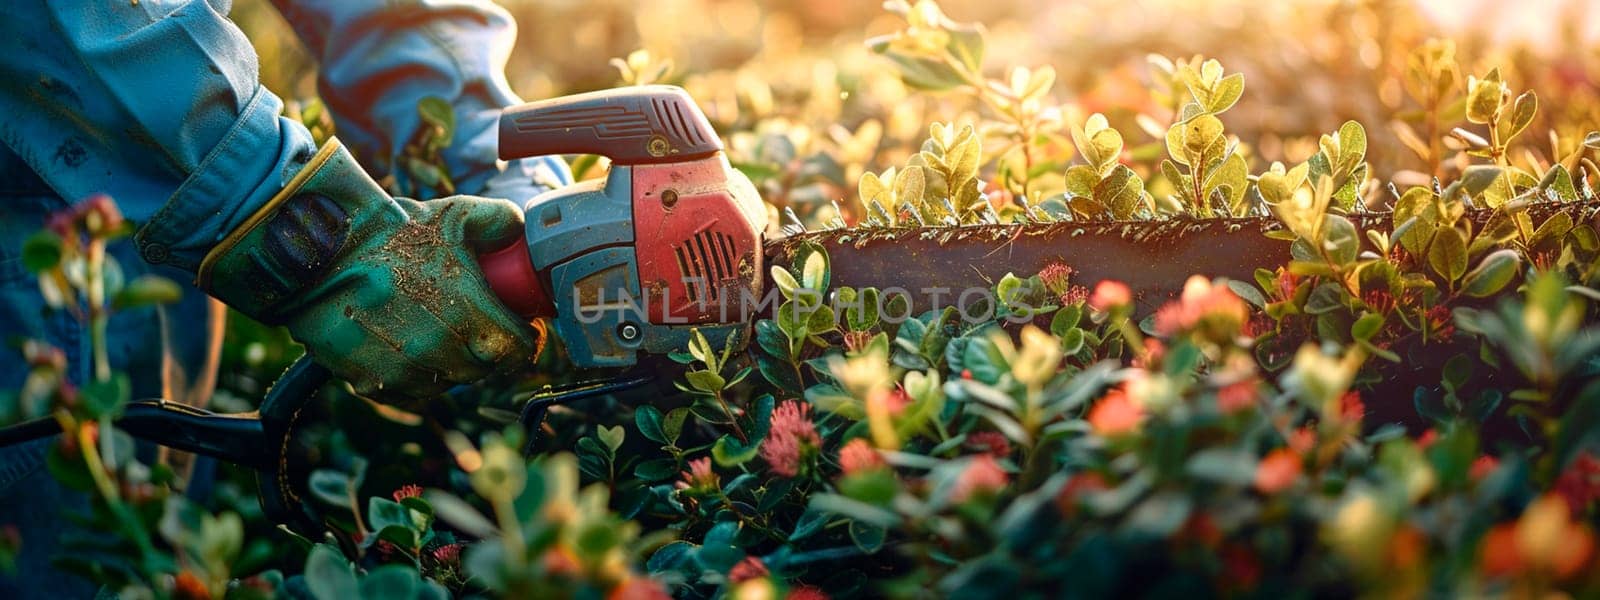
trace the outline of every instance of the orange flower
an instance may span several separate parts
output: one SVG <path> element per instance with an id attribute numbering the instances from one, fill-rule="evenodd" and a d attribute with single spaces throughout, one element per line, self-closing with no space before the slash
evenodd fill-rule
<path id="1" fill-rule="evenodd" d="M 607 600 L 672 600 L 670 596 L 658 581 L 643 577 L 632 577 L 625 580 L 607 595 Z"/>
<path id="2" fill-rule="evenodd" d="M 1402 569 L 1409 569 L 1415 567 L 1426 556 L 1427 540 L 1417 528 L 1408 525 L 1400 528 L 1390 540 L 1389 545 L 1389 553 L 1393 566 Z"/>
<path id="3" fill-rule="evenodd" d="M 847 476 L 887 466 L 885 462 L 876 449 L 865 438 L 854 438 L 841 448 L 839 457 L 842 473 Z"/>
<path id="4" fill-rule="evenodd" d="M 1257 467 L 1254 484 L 1259 491 L 1265 494 L 1273 494 L 1284 490 L 1291 486 L 1300 477 L 1302 466 L 1302 457 L 1290 448 L 1278 448 L 1268 453 L 1266 457 L 1261 460 Z"/>
<path id="5" fill-rule="evenodd" d="M 1115 436 L 1135 431 L 1140 425 L 1144 417 L 1143 409 L 1131 400 L 1121 388 L 1116 388 L 1107 393 L 1090 411 L 1087 418 L 1095 432 L 1103 436 Z"/>
<path id="6" fill-rule="evenodd" d="M 1307 426 L 1303 426 L 1290 434 L 1287 440 L 1288 446 L 1296 452 L 1303 455 L 1308 453 L 1315 449 L 1317 442 L 1317 436 L 1315 430 L 1311 427 Z"/>
<path id="7" fill-rule="evenodd" d="M 177 575 L 174 581 L 173 597 L 183 600 L 208 600 L 211 596 L 209 589 L 203 581 L 191 571 L 185 569 Z"/>
<path id="8" fill-rule="evenodd" d="M 1481 546 L 1480 567 L 1489 576 L 1505 576 L 1520 572 L 1523 566 L 1515 546 L 1515 524 L 1506 523 L 1494 526 L 1484 537 Z"/>

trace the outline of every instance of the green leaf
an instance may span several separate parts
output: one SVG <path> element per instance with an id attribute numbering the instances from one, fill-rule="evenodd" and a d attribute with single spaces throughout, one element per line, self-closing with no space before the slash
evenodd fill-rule
<path id="1" fill-rule="evenodd" d="M 1514 277 L 1521 263 L 1520 254 L 1513 249 L 1501 249 L 1487 255 L 1463 280 L 1461 292 L 1469 296 L 1481 298 L 1490 296 L 1502 290 Z"/>
<path id="2" fill-rule="evenodd" d="M 397 564 L 391 564 L 377 567 L 360 580 L 360 597 L 364 599 L 379 600 L 404 600 L 417 597 L 422 585 L 418 572 L 413 568 Z"/>
<path id="3" fill-rule="evenodd" d="M 380 530 L 392 526 L 397 526 L 409 529 L 418 529 L 419 523 L 413 517 L 411 510 L 398 502 L 389 499 L 374 496 L 369 498 L 367 518 L 373 530 Z"/>
<path id="4" fill-rule="evenodd" d="M 1471 197 L 1478 197 L 1499 179 L 1504 170 L 1499 167 L 1492 165 L 1474 165 L 1466 168 L 1462 173 L 1458 182 L 1462 189 Z"/>
<path id="5" fill-rule="evenodd" d="M 1338 159 L 1339 165 L 1352 168 L 1364 160 L 1367 148 L 1367 137 L 1363 127 L 1358 121 L 1350 120 L 1343 124 L 1339 130 L 1339 139 L 1340 155 Z"/>
<path id="6" fill-rule="evenodd" d="M 709 393 L 714 393 L 723 390 L 726 386 L 726 381 L 721 375 L 707 370 L 688 371 L 685 375 L 688 381 L 693 388 L 697 390 Z"/>
<path id="7" fill-rule="evenodd" d="M 795 298 L 796 290 L 802 286 L 785 268 L 775 265 L 770 268 L 770 275 L 773 281 L 785 298 L 792 300 Z"/>
<path id="8" fill-rule="evenodd" d="M 1467 119 L 1474 123 L 1485 124 L 1491 121 L 1503 102 L 1503 93 L 1501 77 L 1498 68 L 1491 70 L 1483 79 L 1475 82 L 1471 87 L 1467 101 Z"/>
<path id="9" fill-rule="evenodd" d="M 325 544 L 316 544 L 308 555 L 304 575 L 305 582 L 312 596 L 320 600 L 346 600 L 359 597 L 360 592 L 354 570 L 349 561 L 335 547 Z"/>
<path id="10" fill-rule="evenodd" d="M 1382 328 L 1385 322 L 1385 317 L 1379 314 L 1369 313 L 1357 319 L 1351 329 L 1351 334 L 1354 339 L 1364 341 L 1368 341 L 1378 333 Z"/>
<path id="11" fill-rule="evenodd" d="M 1144 189 L 1142 179 L 1127 166 L 1118 163 L 1107 176 L 1096 184 L 1093 191 L 1093 198 L 1109 210 L 1111 218 L 1119 220 L 1130 220 L 1140 207 Z"/>
<path id="12" fill-rule="evenodd" d="M 690 413 L 690 409 L 681 407 L 669 411 L 662 420 L 662 432 L 668 444 L 675 444 L 682 432 L 683 425 Z"/>
<path id="13" fill-rule="evenodd" d="M 1185 471 L 1188 475 L 1202 480 L 1241 486 L 1251 485 L 1254 481 L 1257 464 L 1255 457 L 1244 451 L 1227 448 L 1208 448 L 1192 455 L 1185 464 Z"/>
<path id="14" fill-rule="evenodd" d="M 59 264 L 62 257 L 62 241 L 60 237 L 48 230 L 39 230 L 30 235 L 24 242 L 21 255 L 21 260 L 24 267 L 28 272 L 35 274 L 54 268 Z"/>
<path id="15" fill-rule="evenodd" d="M 113 306 L 119 309 L 132 308 L 151 305 L 175 303 L 182 298 L 182 289 L 172 280 L 154 274 L 144 274 L 127 283 L 116 295 L 113 301 Z"/>
<path id="16" fill-rule="evenodd" d="M 645 438 L 658 443 L 668 443 L 667 437 L 662 429 L 662 413 L 652 405 L 642 405 L 635 409 L 635 423 L 641 434 Z"/>
<path id="17" fill-rule="evenodd" d="M 1433 271 L 1448 282 L 1456 282 L 1465 273 L 1467 265 L 1466 245 L 1460 232 L 1452 228 L 1443 228 L 1436 233 L 1433 243 L 1429 250 L 1428 262 Z"/>
<path id="18" fill-rule="evenodd" d="M 114 413 L 124 404 L 131 399 L 131 383 L 126 373 L 114 373 L 111 379 L 104 381 L 92 381 L 84 385 L 81 392 L 91 414 L 97 416 Z"/>
<path id="19" fill-rule="evenodd" d="M 737 467 L 755 458 L 759 451 L 759 440 L 753 440 L 748 446 L 729 434 L 724 434 L 715 443 L 712 449 L 712 455 L 717 465 L 725 467 Z"/>
<path id="20" fill-rule="evenodd" d="M 417 107 L 421 118 L 427 123 L 442 130 L 439 136 L 444 140 L 453 140 L 455 125 L 455 115 L 453 107 L 443 98 L 435 96 L 427 96 L 418 101 Z"/>
<path id="21" fill-rule="evenodd" d="M 1315 287 L 1306 301 L 1305 311 L 1310 314 L 1315 315 L 1326 313 L 1342 308 L 1345 302 L 1344 293 L 1337 284 L 1330 282 L 1324 282 Z"/>
<path id="22" fill-rule="evenodd" d="M 1240 73 L 1235 73 L 1220 80 L 1213 89 L 1212 93 L 1206 105 L 1207 111 L 1212 114 L 1220 114 L 1232 107 L 1240 98 L 1244 89 L 1244 75 Z"/>
<path id="23" fill-rule="evenodd" d="M 1361 238 L 1354 225 L 1350 220 L 1341 215 L 1326 215 L 1323 228 L 1324 242 L 1328 249 L 1329 258 L 1338 265 L 1349 265 L 1357 260 L 1360 250 Z"/>
<path id="24" fill-rule="evenodd" d="M 621 425 L 608 427 L 599 425 L 596 429 L 596 435 L 614 452 L 621 447 L 625 440 L 625 433 Z"/>

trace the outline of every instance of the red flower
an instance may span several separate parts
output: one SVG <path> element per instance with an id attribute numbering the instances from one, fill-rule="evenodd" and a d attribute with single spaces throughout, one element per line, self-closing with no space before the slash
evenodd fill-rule
<path id="1" fill-rule="evenodd" d="M 1253 379 L 1228 384 L 1217 391 L 1217 402 L 1219 410 L 1227 415 L 1243 411 L 1255 406 L 1257 399 L 1257 382 Z"/>
<path id="2" fill-rule="evenodd" d="M 1498 466 L 1498 461 L 1494 456 L 1484 455 L 1476 459 L 1469 468 L 1469 476 L 1475 480 L 1480 480 L 1494 471 Z"/>
<path id="3" fill-rule="evenodd" d="M 1340 414 L 1345 420 L 1359 423 L 1364 418 L 1366 411 L 1364 404 L 1358 392 L 1352 391 L 1347 391 L 1340 397 L 1341 409 Z"/>
<path id="4" fill-rule="evenodd" d="M 1255 588 L 1259 582 L 1262 572 L 1262 567 L 1259 559 L 1249 547 L 1241 544 L 1231 544 L 1222 551 L 1224 587 L 1233 590 L 1249 590 Z"/>
<path id="5" fill-rule="evenodd" d="M 972 448 L 996 457 L 1008 457 L 1011 453 L 1010 441 L 1002 434 L 995 431 L 976 431 L 969 434 L 964 443 L 967 447 Z"/>
<path id="6" fill-rule="evenodd" d="M 887 466 L 885 462 L 876 449 L 863 438 L 855 438 L 844 445 L 840 450 L 839 459 L 843 474 L 847 476 Z"/>
<path id="7" fill-rule="evenodd" d="M 1418 437 L 1415 443 L 1421 449 L 1426 449 L 1436 442 L 1438 436 L 1437 431 L 1433 428 L 1428 428 L 1422 435 Z"/>
<path id="8" fill-rule="evenodd" d="M 400 501 L 406 498 L 413 498 L 420 497 L 422 490 L 420 486 L 413 484 L 407 484 L 396 490 L 391 494 L 396 502 Z"/>
<path id="9" fill-rule="evenodd" d="M 733 566 L 728 575 L 729 582 L 736 584 L 749 580 L 765 577 L 770 573 L 760 558 L 753 556 L 748 556 Z"/>
<path id="10" fill-rule="evenodd" d="M 991 455 L 983 454 L 975 456 L 957 478 L 951 496 L 951 500 L 958 503 L 963 502 L 979 494 L 988 494 L 1003 488 L 1009 481 L 1009 476 L 999 465 Z"/>
<path id="11" fill-rule="evenodd" d="M 1600 499 L 1600 458 L 1586 451 L 1575 459 L 1560 475 L 1554 485 L 1554 491 L 1566 500 L 1570 509 L 1574 515 L 1581 515 L 1589 505 Z"/>
<path id="12" fill-rule="evenodd" d="M 775 474 L 785 477 L 793 477 L 798 474 L 805 454 L 809 449 L 820 446 L 821 441 L 813 423 L 809 420 L 809 404 L 794 400 L 789 400 L 782 403 L 773 411 L 768 436 L 761 444 L 760 452 Z"/>
<path id="13" fill-rule="evenodd" d="M 843 339 L 845 347 L 848 351 L 855 352 L 866 348 L 870 343 L 874 336 L 873 332 L 867 331 L 846 331 L 843 335 Z"/>
<path id="14" fill-rule="evenodd" d="M 1132 432 L 1138 428 L 1144 417 L 1143 409 L 1131 400 L 1121 388 L 1114 388 L 1098 401 L 1088 414 L 1087 419 L 1096 433 L 1105 436 L 1113 436 Z"/>
<path id="15" fill-rule="evenodd" d="M 1097 285 L 1092 296 L 1088 299 L 1088 306 L 1097 311 L 1108 311 L 1131 303 L 1131 292 L 1127 285 L 1121 282 L 1113 280 L 1102 280 Z"/>
<path id="16" fill-rule="evenodd" d="M 1268 453 L 1266 457 L 1261 460 L 1257 467 L 1254 482 L 1256 489 L 1265 494 L 1274 494 L 1290 487 L 1300 477 L 1302 466 L 1302 459 L 1300 455 L 1290 448 L 1278 448 Z"/>
<path id="17" fill-rule="evenodd" d="M 802 585 L 792 590 L 785 596 L 785 600 L 830 600 L 829 596 L 819 588 L 811 586 Z"/>
<path id="18" fill-rule="evenodd" d="M 1099 472 L 1089 471 L 1073 475 L 1057 494 L 1055 500 L 1058 509 L 1064 514 L 1070 516 L 1075 513 L 1081 497 L 1089 493 L 1103 491 L 1110 488 L 1104 478 Z"/>

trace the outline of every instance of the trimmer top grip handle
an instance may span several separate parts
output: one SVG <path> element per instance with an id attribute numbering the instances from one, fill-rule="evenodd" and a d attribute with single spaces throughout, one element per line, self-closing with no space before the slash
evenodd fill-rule
<path id="1" fill-rule="evenodd" d="M 706 157 L 722 149 L 720 141 L 707 119 L 683 89 L 675 86 L 653 85 L 613 89 L 560 97 L 505 108 L 500 120 L 499 157 L 506 160 L 535 156 L 565 154 L 598 154 L 622 165 L 678 162 Z"/>

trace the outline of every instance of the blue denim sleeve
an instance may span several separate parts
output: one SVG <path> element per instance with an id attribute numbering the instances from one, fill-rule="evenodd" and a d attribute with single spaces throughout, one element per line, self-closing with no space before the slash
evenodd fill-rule
<path id="1" fill-rule="evenodd" d="M 416 105 L 429 95 L 447 100 L 455 109 L 456 132 L 443 157 L 458 192 L 507 198 L 520 203 L 547 188 L 571 183 L 566 163 L 556 157 L 529 158 L 504 163 L 496 159 L 499 109 L 522 101 L 509 88 L 504 69 L 516 35 L 516 23 L 504 9 L 482 0 L 272 0 L 321 64 L 318 92 L 334 116 L 338 135 L 373 174 L 380 178 L 395 171 L 405 146 L 423 125 Z"/>
<path id="2" fill-rule="evenodd" d="M 9 4 L 7 17 L 0 20 L 0 112 L 0 138 L 62 197 L 71 200 L 99 192 L 112 194 L 129 218 L 145 224 L 137 237 L 142 256 L 149 262 L 194 270 L 210 247 L 270 198 L 314 149 L 305 128 L 278 115 L 282 102 L 258 83 L 257 55 L 240 30 L 226 16 L 228 0 L 154 0 L 103 2 L 23 0 Z"/>

